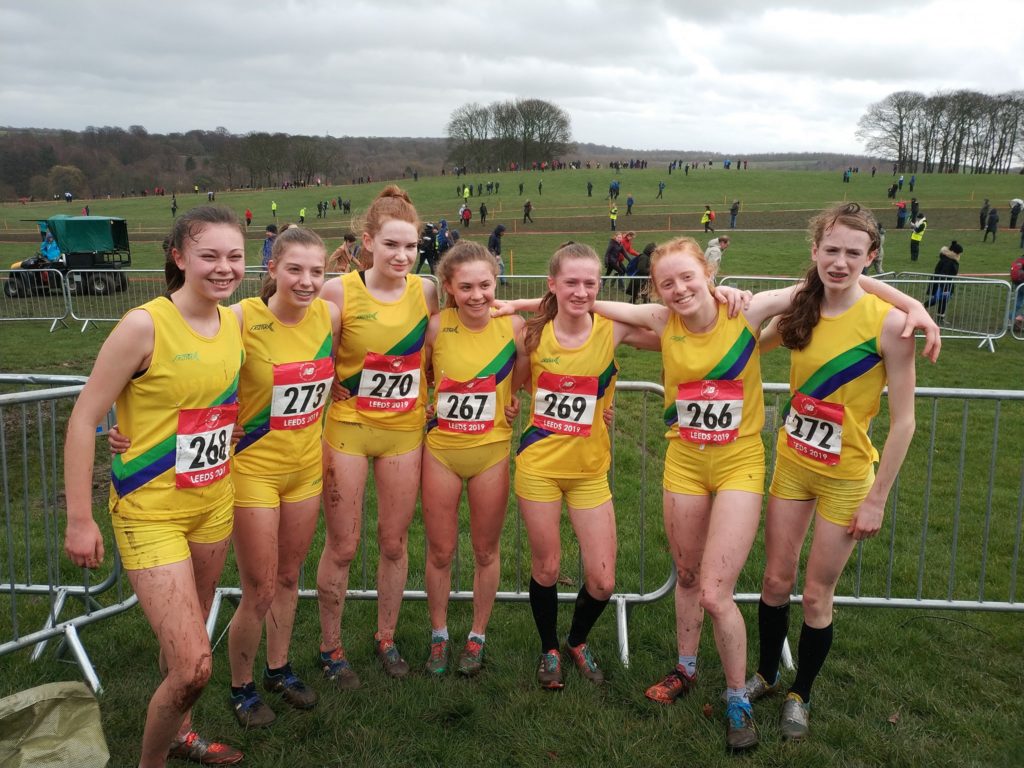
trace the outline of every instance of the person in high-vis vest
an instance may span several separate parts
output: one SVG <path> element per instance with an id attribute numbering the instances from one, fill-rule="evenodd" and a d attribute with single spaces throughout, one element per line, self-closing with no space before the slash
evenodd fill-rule
<path id="1" fill-rule="evenodd" d="M 878 297 L 864 292 L 858 278 L 878 252 L 878 232 L 870 212 L 853 203 L 837 206 L 814 218 L 810 225 L 812 266 L 790 310 L 777 318 L 761 335 L 762 352 L 781 341 L 790 351 L 790 397 L 781 415 L 775 466 L 765 518 L 766 562 L 758 614 L 760 649 L 758 672 L 746 684 L 752 701 L 780 689 L 779 664 L 789 625 L 790 601 L 803 545 L 813 517 L 813 533 L 803 581 L 803 623 L 799 638 L 796 676 L 783 702 L 779 728 L 785 740 L 808 738 L 811 687 L 826 661 L 833 639 L 833 601 L 836 585 L 857 543 L 877 536 L 882 526 L 887 498 L 909 447 L 915 428 L 914 399 L 915 378 L 914 339 L 905 330 L 906 314 Z M 872 443 L 869 429 L 888 386 L 888 434 L 880 456 Z"/>
<path id="2" fill-rule="evenodd" d="M 917 261 L 919 256 L 921 242 L 927 228 L 927 219 L 923 214 L 919 214 L 917 218 L 911 221 L 912 232 L 910 238 L 910 255 L 911 261 Z"/>
<path id="3" fill-rule="evenodd" d="M 235 212 L 223 206 L 201 206 L 178 218 L 169 237 L 165 267 L 167 294 L 128 312 L 103 343 L 92 372 L 71 414 L 65 444 L 65 478 L 68 520 L 64 547 L 74 565 L 95 569 L 104 559 L 104 539 L 92 516 L 92 484 L 97 424 L 102 423 L 115 400 L 120 428 L 133 441 L 129 450 L 113 458 L 109 502 L 115 539 L 130 582 L 159 643 L 163 678 L 150 700 L 138 765 L 163 766 L 169 756 L 211 764 L 232 764 L 242 760 L 240 750 L 201 738 L 191 727 L 190 711 L 212 674 L 212 651 L 205 624 L 225 559 L 232 530 L 234 493 L 231 476 L 231 438 L 238 411 L 237 392 L 244 352 L 238 323 L 229 309 L 218 305 L 229 298 L 244 276 L 244 229 Z"/>
<path id="4" fill-rule="evenodd" d="M 609 202 L 609 213 L 610 227 L 611 231 L 616 231 L 617 227 L 617 223 L 618 211 L 617 207 L 614 202 Z"/>

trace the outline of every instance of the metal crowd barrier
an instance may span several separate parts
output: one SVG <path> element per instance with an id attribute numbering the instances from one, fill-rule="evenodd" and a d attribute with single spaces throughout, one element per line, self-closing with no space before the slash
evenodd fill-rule
<path id="1" fill-rule="evenodd" d="M 1024 524 L 1024 391 L 919 388 L 916 393 L 917 433 L 887 503 L 886 521 L 881 535 L 859 545 L 837 588 L 836 605 L 1022 612 L 1024 605 L 1016 596 Z M 49 390 L 0 395 L 0 442 L 6 546 L 5 577 L 0 593 L 10 601 L 11 629 L 0 628 L 0 656 L 61 635 L 74 653 L 91 685 L 99 691 L 99 681 L 77 636 L 77 628 L 128 609 L 137 602 L 121 577 L 116 557 L 97 585 L 61 557 L 62 505 L 60 494 L 60 436 L 79 384 Z M 659 384 L 619 381 L 613 442 L 611 479 L 619 523 L 618 591 L 612 596 L 621 662 L 629 664 L 629 611 L 672 594 L 676 577 L 664 543 L 660 512 L 663 445 L 663 390 Z M 498 599 L 505 602 L 528 602 L 530 559 L 525 533 L 512 498 L 502 538 L 503 563 Z M 360 553 L 351 568 L 349 598 L 376 599 L 374 578 L 377 549 L 372 537 L 374 509 L 369 504 L 364 515 Z M 472 552 L 464 529 L 453 568 L 452 601 L 472 601 Z M 765 384 L 768 469 L 774 464 L 775 432 L 789 392 L 785 384 Z M 736 588 L 738 602 L 756 602 L 763 568 L 763 544 L 757 542 Z M 558 595 L 561 602 L 573 602 L 583 577 L 576 541 L 570 536 L 563 545 L 563 580 L 572 585 Z M 408 600 L 425 600 L 422 548 L 412 546 Z M 241 597 L 238 584 L 219 587 L 207 627 L 212 637 L 223 600 Z M 0 385 L 63 384 L 66 378 L 0 376 Z M 300 577 L 300 596 L 316 598 L 314 566 Z M 60 618 L 69 597 L 82 601 L 82 613 L 71 618 Z M 881 443 L 888 415 L 884 397 L 875 439 Z M 46 596 L 46 608 L 40 609 L 30 597 Z M 102 592 L 112 593 L 108 604 L 100 606 Z M 312 551 L 307 562 L 315 564 L 320 552 Z M 43 625 L 36 631 L 22 630 L 26 624 Z"/>
<path id="2" fill-rule="evenodd" d="M 73 567 L 63 553 L 63 533 L 65 526 L 62 465 L 63 437 L 71 406 L 85 381 L 85 377 L 0 374 L 0 387 L 19 391 L 0 393 L 0 477 L 5 545 L 0 588 L 0 595 L 9 602 L 9 610 L 3 612 L 10 622 L 0 621 L 0 656 L 33 646 L 31 661 L 38 660 L 51 639 L 61 639 L 61 651 L 69 648 L 94 692 L 101 692 L 101 684 L 78 633 L 82 627 L 125 611 L 138 601 L 123 576 L 120 559 L 111 539 L 107 536 L 107 557 L 103 567 L 96 573 Z M 26 392 L 26 386 L 42 386 L 48 388 Z"/>
<path id="3" fill-rule="evenodd" d="M 0 283 L 2 287 L 0 298 L 0 321 L 51 321 L 51 332 L 59 325 L 67 327 L 65 320 L 70 313 L 70 309 L 64 285 L 65 281 L 60 271 L 52 269 L 19 270 L 0 270 Z"/>
<path id="4" fill-rule="evenodd" d="M 1004 279 L 956 277 L 940 284 L 944 290 L 953 289 L 947 300 L 943 319 L 936 318 L 940 325 L 942 339 L 979 339 L 979 347 L 986 346 L 994 353 L 994 342 L 1012 330 L 1013 324 L 1009 312 L 1013 305 L 1013 293 L 1011 285 Z M 929 306 L 936 281 L 931 273 L 902 272 L 878 274 L 878 278 Z M 721 279 L 721 284 L 758 292 L 792 285 L 799 278 L 746 276 L 729 276 Z M 1024 339 L 1024 329 L 1013 333 L 1015 337 Z M 938 316 L 938 302 L 932 302 L 932 311 Z"/>
<path id="5" fill-rule="evenodd" d="M 1024 341 L 1024 282 L 1013 291 L 1011 305 L 1008 314 L 1008 320 L 1010 331 L 1014 339 Z"/>

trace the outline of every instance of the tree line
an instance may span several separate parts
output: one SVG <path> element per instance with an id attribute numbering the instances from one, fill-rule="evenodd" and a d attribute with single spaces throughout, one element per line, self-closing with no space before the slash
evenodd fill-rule
<path id="1" fill-rule="evenodd" d="M 869 107 L 859 121 L 856 134 L 865 144 L 866 151 L 895 163 L 899 172 L 976 173 L 1007 173 L 1014 162 L 1024 158 L 1024 91 L 1018 90 L 1000 94 L 987 94 L 969 90 L 958 90 L 950 92 L 938 92 L 929 96 L 913 91 L 895 92 Z"/>
<path id="2" fill-rule="evenodd" d="M 446 130 L 449 152 L 448 158 L 451 163 L 471 170 L 508 169 L 515 165 L 522 168 L 560 158 L 573 149 L 571 120 L 567 112 L 556 105 L 540 99 L 517 99 L 494 102 L 486 106 L 474 102 L 460 106 L 452 112 Z"/>
<path id="3" fill-rule="evenodd" d="M 159 187 L 171 191 L 191 190 L 197 184 L 202 190 L 311 184 L 319 178 L 325 183 L 342 184 L 369 178 L 400 178 L 417 172 L 439 172 L 445 160 L 446 144 L 442 138 L 408 139 L 310 136 L 255 132 L 239 135 L 222 128 L 165 134 L 150 133 L 141 125 L 125 129 L 117 127 L 89 127 L 82 131 L 4 127 L 0 132 L 0 199 L 30 198 L 45 199 L 70 191 L 77 197 L 99 197 L 141 194 Z"/>

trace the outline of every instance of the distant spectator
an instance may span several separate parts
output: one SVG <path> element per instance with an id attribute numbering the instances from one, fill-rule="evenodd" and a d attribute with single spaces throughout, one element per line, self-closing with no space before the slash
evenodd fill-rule
<path id="1" fill-rule="evenodd" d="M 253 215 L 252 210 L 246 207 L 245 214 L 245 219 L 247 228 L 251 226 Z"/>
<path id="2" fill-rule="evenodd" d="M 702 214 L 700 221 L 704 228 L 704 232 L 714 232 L 714 226 L 715 214 L 709 205 L 705 205 L 705 210 Z"/>
<path id="3" fill-rule="evenodd" d="M 632 208 L 634 204 L 634 199 L 631 193 L 629 193 L 626 198 L 627 208 L 626 215 L 632 215 Z"/>
<path id="4" fill-rule="evenodd" d="M 729 235 L 722 235 L 709 241 L 704 256 L 712 275 L 717 276 L 719 271 L 723 254 L 725 250 L 729 247 L 730 241 Z"/>
<path id="5" fill-rule="evenodd" d="M 1010 200 L 1010 223 L 1009 225 L 1011 229 L 1016 229 L 1018 218 L 1024 205 L 1024 200 L 1017 198 Z"/>
<path id="6" fill-rule="evenodd" d="M 482 227 L 486 226 L 486 222 L 488 214 L 488 209 L 485 202 L 481 202 L 479 210 L 480 222 Z"/>
<path id="7" fill-rule="evenodd" d="M 651 257 L 657 246 L 653 242 L 647 244 L 641 252 L 627 264 L 627 274 L 635 278 L 630 285 L 631 303 L 646 303 L 649 295 L 650 285 L 650 269 Z"/>
<path id="8" fill-rule="evenodd" d="M 948 247 L 944 246 L 940 249 L 939 259 L 933 273 L 935 278 L 930 285 L 930 296 L 924 303 L 925 307 L 936 306 L 936 319 L 940 325 L 944 324 L 947 304 L 955 288 L 951 278 L 958 276 L 960 265 L 960 258 L 964 248 L 954 239 Z"/>
<path id="9" fill-rule="evenodd" d="M 737 220 L 738 214 L 740 210 L 740 201 L 737 199 L 735 199 L 732 204 L 730 208 L 730 229 L 735 229 Z"/>
<path id="10" fill-rule="evenodd" d="M 262 248 L 262 267 L 265 272 L 270 259 L 274 241 L 278 233 L 277 225 L 271 224 L 266 226 L 265 231 L 265 239 Z"/>
<path id="11" fill-rule="evenodd" d="M 59 260 L 61 256 L 61 251 L 52 234 L 48 231 L 45 235 L 40 247 L 40 253 L 50 262 L 55 262 Z"/>
<path id="12" fill-rule="evenodd" d="M 506 285 L 507 281 L 505 278 L 505 264 L 501 253 L 502 241 L 502 237 L 506 230 L 505 225 L 499 224 L 494 229 L 489 237 L 487 247 L 489 252 L 494 255 L 499 267 L 499 280 L 501 285 Z"/>
<path id="13" fill-rule="evenodd" d="M 990 233 L 995 244 L 998 225 L 1000 218 L 997 209 L 991 208 L 988 213 L 985 231 L 983 238 L 983 242 L 987 242 L 987 239 Z"/>
<path id="14" fill-rule="evenodd" d="M 911 221 L 912 232 L 910 238 L 910 256 L 912 263 L 918 260 L 920 249 L 920 245 L 928 225 L 926 215 L 919 213 L 918 217 Z"/>
<path id="15" fill-rule="evenodd" d="M 350 271 L 354 258 L 352 252 L 352 248 L 356 242 L 356 236 L 351 232 L 345 234 L 342 243 L 328 258 L 325 270 L 329 273 L 344 273 Z"/>
<path id="16" fill-rule="evenodd" d="M 989 198 L 985 198 L 979 213 L 979 230 L 985 230 L 990 210 Z"/>
<path id="17" fill-rule="evenodd" d="M 531 202 L 528 198 L 523 205 L 523 221 L 524 225 L 528 220 L 533 224 L 532 213 L 533 207 Z"/>

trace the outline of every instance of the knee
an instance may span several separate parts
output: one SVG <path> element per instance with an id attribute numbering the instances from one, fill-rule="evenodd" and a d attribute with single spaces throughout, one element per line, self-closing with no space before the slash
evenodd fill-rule
<path id="1" fill-rule="evenodd" d="M 830 616 L 832 609 L 834 591 L 832 585 L 826 585 L 809 580 L 805 585 L 802 597 L 802 601 L 804 613 L 807 618 L 822 620 Z"/>
<path id="2" fill-rule="evenodd" d="M 600 574 L 595 577 L 589 578 L 586 581 L 587 592 L 595 599 L 605 601 L 609 599 L 614 592 L 615 584 L 613 574 Z"/>
<path id="3" fill-rule="evenodd" d="M 292 592 L 298 590 L 298 570 L 290 570 L 278 572 L 276 587 L 277 591 Z"/>
<path id="4" fill-rule="evenodd" d="M 256 587 L 247 595 L 245 590 L 243 590 L 242 600 L 246 602 L 251 599 L 252 610 L 259 616 L 264 616 L 270 608 L 276 591 L 275 579 L 271 578 L 254 585 Z"/>
<path id="5" fill-rule="evenodd" d="M 532 565 L 532 571 L 533 577 L 539 584 L 556 584 L 559 574 L 559 563 L 557 559 L 543 559 L 539 560 L 535 559 Z"/>
<path id="6" fill-rule="evenodd" d="M 407 556 L 407 541 L 404 535 L 399 537 L 380 537 L 379 542 L 380 555 L 382 559 L 392 561 L 399 561 L 403 559 Z"/>
<path id="7" fill-rule="evenodd" d="M 731 609 L 734 604 L 731 592 L 727 592 L 717 587 L 705 585 L 701 589 L 699 603 L 702 609 L 712 616 L 716 618 L 725 614 L 727 610 Z"/>
<path id="8" fill-rule="evenodd" d="M 178 711 L 186 711 L 194 705 L 209 681 L 212 674 L 212 655 L 208 650 L 190 659 L 185 659 L 179 668 L 168 670 L 168 677 L 174 687 L 174 701 Z"/>
<path id="9" fill-rule="evenodd" d="M 455 546 L 447 543 L 438 543 L 430 542 L 428 545 L 427 557 L 430 564 L 433 568 L 440 569 L 445 569 L 449 568 L 454 557 Z"/>
<path id="10" fill-rule="evenodd" d="M 791 594 L 795 579 L 795 574 L 791 573 L 781 573 L 769 570 L 766 570 L 763 578 L 762 587 L 762 595 L 771 598 L 772 604 L 777 604 L 781 601 L 787 600 Z"/>
<path id="11" fill-rule="evenodd" d="M 699 588 L 700 573 L 699 568 L 677 568 L 677 588 L 682 591 L 688 592 L 693 591 Z"/>
<path id="12" fill-rule="evenodd" d="M 357 537 L 342 539 L 334 537 L 328 536 L 323 552 L 323 556 L 327 558 L 330 563 L 337 568 L 348 568 L 352 561 L 354 560 L 359 541 Z"/>
<path id="13" fill-rule="evenodd" d="M 474 558 L 476 567 L 479 569 L 487 568 L 499 562 L 499 548 L 496 546 L 492 548 L 474 548 Z"/>

